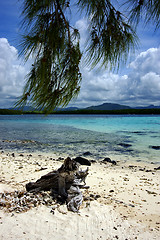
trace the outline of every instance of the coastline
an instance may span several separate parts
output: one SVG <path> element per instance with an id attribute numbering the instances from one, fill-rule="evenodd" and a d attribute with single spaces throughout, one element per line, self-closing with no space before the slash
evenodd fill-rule
<path id="1" fill-rule="evenodd" d="M 79 214 L 68 211 L 65 205 L 60 206 L 59 209 L 55 209 L 54 215 L 50 212 L 51 208 L 45 205 L 41 205 L 33 208 L 26 212 L 19 213 L 13 212 L 6 212 L 5 208 L 0 210 L 0 224 L 1 228 L 0 235 L 0 239 L 4 240 L 17 239 L 45 240 L 54 239 L 87 239 L 89 240 L 94 239 L 110 240 L 115 239 L 147 239 L 160 239 L 160 207 L 159 190 L 160 174 L 159 170 L 154 170 L 158 165 L 141 162 L 135 162 L 131 161 L 123 162 L 119 161 L 116 166 L 109 163 L 95 162 L 89 168 L 89 175 L 87 176 L 86 183 L 90 188 L 85 194 L 86 199 L 81 206 Z M 45 174 L 60 167 L 63 162 L 63 158 L 68 157 L 64 155 L 62 156 L 39 153 L 29 153 L 3 152 L 0 153 L 0 168 L 1 172 L 0 183 L 0 192 L 10 192 L 16 190 L 25 190 L 25 184 L 30 181 L 34 181 Z"/>

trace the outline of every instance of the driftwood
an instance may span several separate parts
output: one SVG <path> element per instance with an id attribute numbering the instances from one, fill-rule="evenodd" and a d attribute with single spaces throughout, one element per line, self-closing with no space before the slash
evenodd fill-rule
<path id="1" fill-rule="evenodd" d="M 60 197 L 63 202 L 66 201 L 67 203 L 68 210 L 74 211 L 75 212 L 79 210 L 80 205 L 81 205 L 83 200 L 83 196 L 80 190 L 80 188 L 85 187 L 85 179 L 88 174 L 88 167 L 85 171 L 79 170 L 79 168 L 80 164 L 77 162 L 68 157 L 59 169 L 55 171 L 53 171 L 43 176 L 35 182 L 29 182 L 26 186 L 26 190 L 30 192 L 48 191 L 52 191 L 51 192 L 54 197 Z"/>

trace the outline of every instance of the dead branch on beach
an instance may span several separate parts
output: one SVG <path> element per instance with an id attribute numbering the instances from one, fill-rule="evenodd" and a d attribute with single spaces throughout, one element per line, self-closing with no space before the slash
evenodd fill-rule
<path id="1" fill-rule="evenodd" d="M 88 174 L 88 168 L 85 170 L 79 170 L 79 168 L 80 164 L 74 160 L 73 160 L 69 157 L 64 160 L 64 162 L 61 167 L 57 170 L 44 175 L 39 179 L 35 182 L 30 182 L 26 184 L 26 190 L 29 192 L 35 193 L 43 191 L 51 191 L 53 198 L 61 200 L 62 202 L 66 202 L 68 210 L 75 212 L 78 212 L 83 200 L 83 196 L 81 190 L 79 189 L 83 188 L 87 188 L 86 185 L 85 180 Z"/>

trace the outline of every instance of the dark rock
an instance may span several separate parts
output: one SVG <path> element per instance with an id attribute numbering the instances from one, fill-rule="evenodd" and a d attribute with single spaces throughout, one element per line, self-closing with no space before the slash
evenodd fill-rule
<path id="1" fill-rule="evenodd" d="M 107 157 L 108 158 L 106 158 L 103 160 L 101 161 L 104 163 L 108 162 L 106 163 L 112 163 L 110 164 L 116 165 L 117 164 L 116 161 L 112 160 L 111 159 Z"/>
<path id="2" fill-rule="evenodd" d="M 131 144 L 123 143 L 121 143 L 117 144 L 123 147 L 127 147 L 126 148 L 133 146 Z"/>
<path id="3" fill-rule="evenodd" d="M 132 207 L 136 207 L 132 204 L 128 204 L 128 206 Z"/>
<path id="4" fill-rule="evenodd" d="M 84 151 L 83 156 L 87 156 L 92 155 L 92 153 L 88 151 L 86 152 L 85 153 Z"/>
<path id="5" fill-rule="evenodd" d="M 65 159 L 63 157 L 59 157 L 59 158 L 57 159 L 61 161 Z"/>
<path id="6" fill-rule="evenodd" d="M 91 163 L 96 163 L 96 160 L 90 160 Z"/>
<path id="7" fill-rule="evenodd" d="M 102 159 L 102 162 L 106 162 L 111 163 L 113 161 L 111 159 L 107 157 L 107 159 L 106 157 L 103 161 Z"/>
<path id="8" fill-rule="evenodd" d="M 115 227 L 112 228 L 115 230 L 117 230 L 117 228 Z"/>
<path id="9" fill-rule="evenodd" d="M 144 132 L 138 131 L 134 131 L 136 132 L 131 132 L 138 135 L 146 135 L 146 133 Z"/>
<path id="10" fill-rule="evenodd" d="M 127 149 L 129 148 L 125 149 L 127 148 L 123 148 L 119 149 L 115 149 L 115 151 L 123 153 L 127 153 L 135 151 L 132 149 Z"/>
<path id="11" fill-rule="evenodd" d="M 117 163 L 117 162 L 113 160 L 110 162 L 114 165 L 118 164 Z"/>
<path id="12" fill-rule="evenodd" d="M 90 194 L 90 198 L 91 198 L 95 200 L 96 200 L 101 197 L 99 194 Z"/>
<path id="13" fill-rule="evenodd" d="M 15 157 L 15 153 L 12 153 L 11 156 Z"/>
<path id="14" fill-rule="evenodd" d="M 153 169 L 156 170 L 160 170 L 160 166 L 156 168 Z"/>
<path id="15" fill-rule="evenodd" d="M 129 168 L 135 168 L 137 166 L 131 165 L 129 165 Z"/>
<path id="16" fill-rule="evenodd" d="M 139 171 L 145 171 L 145 168 L 140 168 Z"/>
<path id="17" fill-rule="evenodd" d="M 91 166 L 91 162 L 87 159 L 82 157 L 77 157 L 73 160 L 81 164 L 82 165 L 84 165 Z"/>
<path id="18" fill-rule="evenodd" d="M 151 148 L 156 150 L 160 150 L 160 146 L 148 146 Z"/>
<path id="19" fill-rule="evenodd" d="M 131 133 L 138 133 L 136 134 L 142 133 L 144 132 L 138 131 L 134 131 Z"/>
<path id="20" fill-rule="evenodd" d="M 96 200 L 101 197 L 99 194 L 96 194 L 94 198 L 96 199 L 94 200 Z"/>
<path id="21" fill-rule="evenodd" d="M 115 191 L 113 190 L 108 191 L 111 193 Z"/>

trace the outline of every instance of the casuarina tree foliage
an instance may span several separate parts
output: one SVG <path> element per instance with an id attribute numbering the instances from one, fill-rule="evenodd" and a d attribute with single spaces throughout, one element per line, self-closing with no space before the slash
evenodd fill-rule
<path id="1" fill-rule="evenodd" d="M 128 58 L 130 51 L 134 50 L 137 45 L 138 39 L 136 33 L 136 26 L 143 19 L 146 24 L 151 21 L 155 24 L 155 31 L 160 25 L 160 0 L 128 0 L 124 1 L 106 0 L 77 0 L 73 1 L 69 0 L 22 0 L 22 21 L 21 25 L 23 32 L 20 46 L 21 48 L 20 55 L 24 55 L 26 62 L 32 54 L 34 61 L 31 67 L 30 71 L 26 77 L 26 83 L 23 94 L 17 102 L 17 106 L 22 106 L 29 102 L 35 107 L 50 112 L 56 107 L 61 106 L 66 106 L 71 100 L 77 96 L 80 90 L 81 82 L 82 78 L 80 70 L 80 64 L 82 57 L 82 49 L 80 49 L 80 35 L 79 30 L 74 27 L 74 23 L 68 20 L 70 14 L 75 14 L 75 8 L 88 19 L 88 39 L 83 52 L 85 63 L 92 67 L 99 65 L 112 68 L 118 67 L 121 62 L 125 62 Z M 72 8 L 74 5 L 74 12 Z"/>

